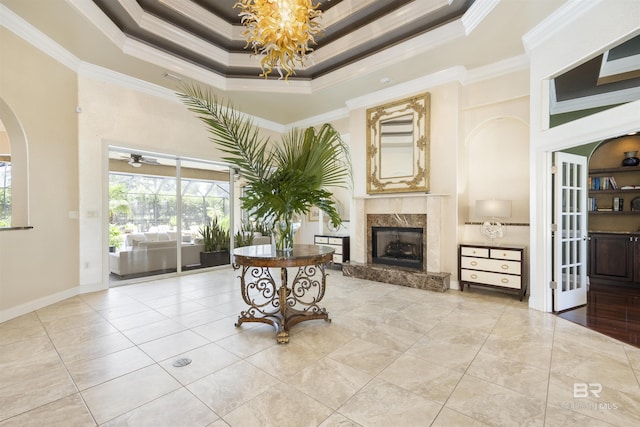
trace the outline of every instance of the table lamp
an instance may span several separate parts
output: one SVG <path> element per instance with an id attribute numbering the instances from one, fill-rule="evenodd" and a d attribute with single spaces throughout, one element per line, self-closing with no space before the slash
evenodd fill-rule
<path id="1" fill-rule="evenodd" d="M 476 215 L 480 217 L 490 218 L 482 223 L 480 228 L 481 234 L 490 239 L 494 245 L 495 240 L 503 237 L 505 232 L 506 227 L 499 221 L 499 218 L 507 218 L 511 217 L 511 200 L 476 200 Z"/>

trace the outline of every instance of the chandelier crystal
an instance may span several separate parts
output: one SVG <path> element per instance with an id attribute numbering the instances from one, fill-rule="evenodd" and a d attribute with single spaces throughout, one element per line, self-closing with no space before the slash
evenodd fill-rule
<path id="1" fill-rule="evenodd" d="M 276 68 L 282 77 L 282 70 L 286 71 L 285 79 L 294 74 L 296 65 L 303 65 L 305 56 L 314 49 L 309 47 L 310 43 L 315 44 L 314 36 L 323 30 L 317 19 L 323 14 L 318 8 L 318 2 L 314 5 L 312 0 L 238 0 L 234 7 L 242 9 L 239 15 L 243 24 L 246 28 L 243 34 L 247 40 L 247 47 L 251 46 L 256 54 L 264 55 L 261 61 L 262 76 L 268 78 L 269 74 Z"/>

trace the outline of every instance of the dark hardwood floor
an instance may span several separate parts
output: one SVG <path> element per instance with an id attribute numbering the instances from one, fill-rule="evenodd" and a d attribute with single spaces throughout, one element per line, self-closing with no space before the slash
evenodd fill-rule
<path id="1" fill-rule="evenodd" d="M 576 309 L 559 313 L 558 316 L 637 347 L 640 347 L 640 290 L 621 286 L 592 285 L 588 289 L 587 305 Z"/>

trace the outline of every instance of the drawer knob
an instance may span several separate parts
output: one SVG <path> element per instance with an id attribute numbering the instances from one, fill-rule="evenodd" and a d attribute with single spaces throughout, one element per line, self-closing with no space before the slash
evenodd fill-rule
<path id="1" fill-rule="evenodd" d="M 509 266 L 505 264 L 501 265 L 501 268 L 504 270 L 508 270 L 509 268 Z"/>
<path id="2" fill-rule="evenodd" d="M 471 277 L 473 279 L 477 279 L 478 276 L 475 274 L 471 274 L 470 278 Z"/>
<path id="3" fill-rule="evenodd" d="M 503 253 L 503 257 L 506 257 L 508 255 L 505 253 Z"/>
<path id="4" fill-rule="evenodd" d="M 503 278 L 502 277 L 501 282 L 506 284 L 509 283 L 509 279 L 507 278 Z"/>
<path id="5" fill-rule="evenodd" d="M 472 261 L 469 263 L 473 266 L 477 266 L 478 263 L 476 261 Z"/>

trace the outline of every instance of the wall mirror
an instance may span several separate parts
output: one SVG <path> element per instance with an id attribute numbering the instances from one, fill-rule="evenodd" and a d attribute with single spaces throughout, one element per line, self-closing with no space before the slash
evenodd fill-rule
<path id="1" fill-rule="evenodd" d="M 427 192 L 429 188 L 429 160 L 430 96 L 428 92 L 420 95 L 366 110 L 367 126 L 367 194 L 405 192 Z"/>

